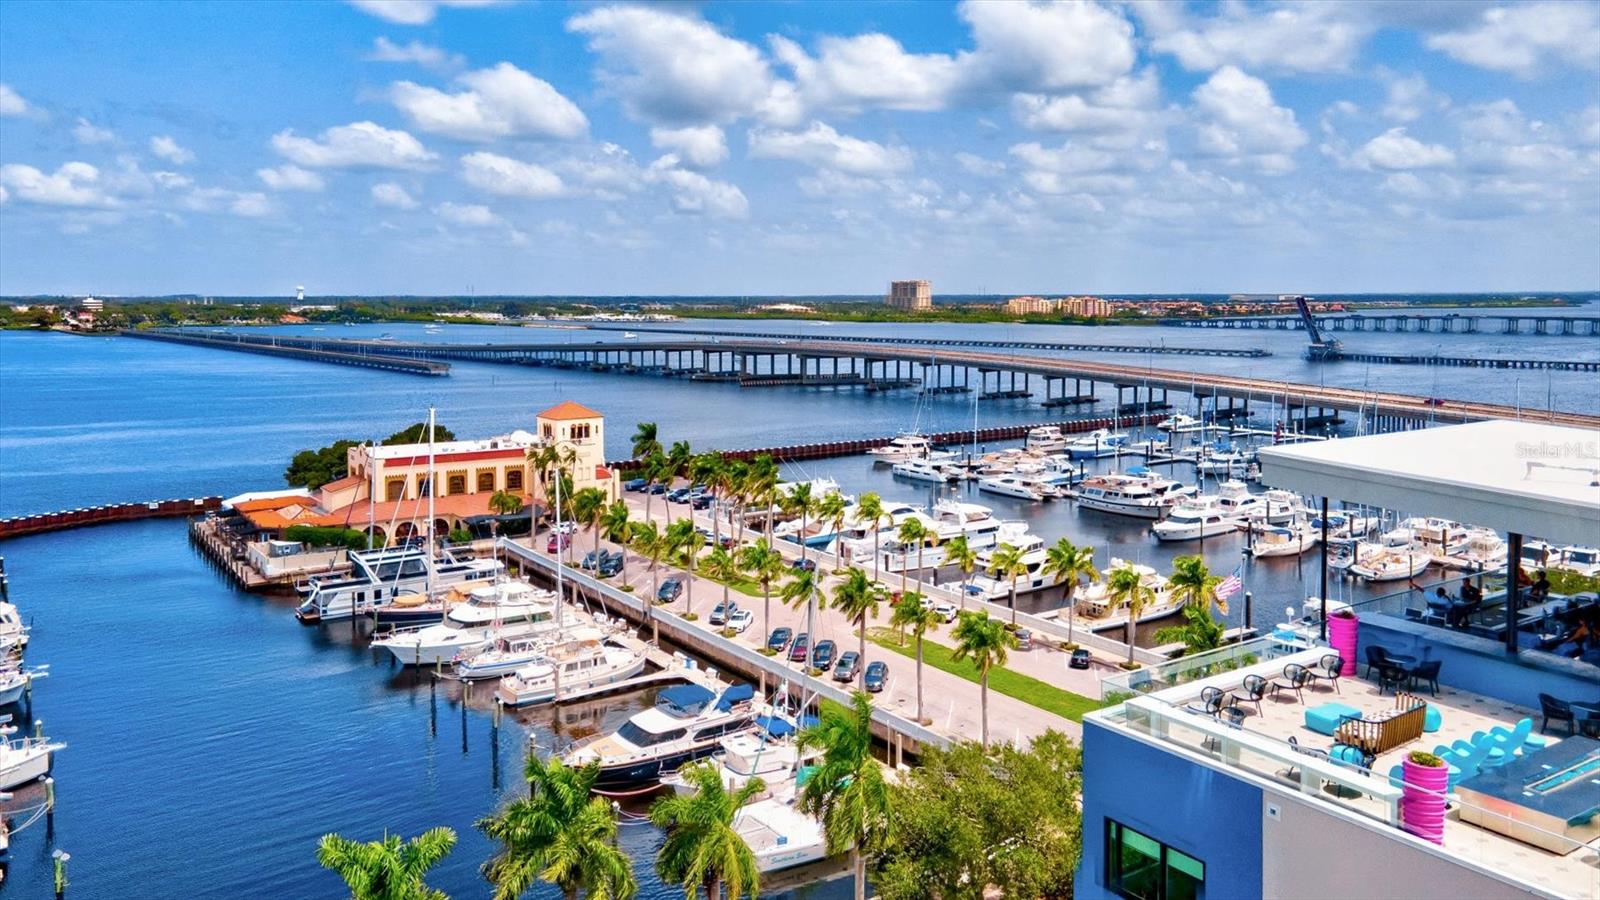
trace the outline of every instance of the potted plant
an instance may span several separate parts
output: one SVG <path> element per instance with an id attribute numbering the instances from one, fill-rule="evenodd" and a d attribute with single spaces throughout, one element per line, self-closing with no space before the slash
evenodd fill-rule
<path id="1" fill-rule="evenodd" d="M 1402 826 L 1408 832 L 1437 844 L 1442 844 L 1449 769 L 1444 760 L 1434 754 L 1421 751 L 1414 751 L 1407 754 L 1402 763 L 1403 794 L 1400 806 Z"/>
<path id="2" fill-rule="evenodd" d="M 1328 642 L 1332 649 L 1339 654 L 1343 662 L 1340 674 L 1344 677 L 1355 677 L 1357 673 L 1357 657 L 1359 620 L 1350 609 L 1342 609 L 1328 616 Z"/>

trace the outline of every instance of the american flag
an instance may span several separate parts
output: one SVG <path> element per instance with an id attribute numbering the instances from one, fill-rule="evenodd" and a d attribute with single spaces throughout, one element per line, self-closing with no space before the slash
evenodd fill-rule
<path id="1" fill-rule="evenodd" d="M 1215 587 L 1215 595 L 1218 601 L 1224 602 L 1242 588 L 1242 565 Z"/>

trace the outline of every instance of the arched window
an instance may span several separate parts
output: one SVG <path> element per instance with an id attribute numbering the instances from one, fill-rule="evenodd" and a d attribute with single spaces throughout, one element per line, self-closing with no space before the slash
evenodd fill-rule
<path id="1" fill-rule="evenodd" d="M 405 499 L 406 480 L 403 478 L 391 478 L 386 481 L 385 494 L 385 499 L 390 502 L 399 501 Z"/>
<path id="2" fill-rule="evenodd" d="M 447 495 L 453 495 L 466 493 L 467 487 L 467 479 L 465 474 L 450 474 L 447 479 Z"/>
<path id="3" fill-rule="evenodd" d="M 495 489 L 495 472 L 492 470 L 484 470 L 477 473 L 477 492 L 493 492 Z"/>
<path id="4" fill-rule="evenodd" d="M 509 491 L 521 491 L 524 486 L 524 474 L 520 467 L 506 470 L 506 489 Z"/>

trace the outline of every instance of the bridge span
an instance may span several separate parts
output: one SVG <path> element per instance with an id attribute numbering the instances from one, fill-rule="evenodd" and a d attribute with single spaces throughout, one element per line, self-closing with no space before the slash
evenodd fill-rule
<path id="1" fill-rule="evenodd" d="M 930 393 L 978 392 L 980 399 L 1038 399 L 1032 379 L 1042 380 L 1044 406 L 1093 406 L 1106 400 L 1096 388 L 1113 388 L 1117 414 L 1142 414 L 1171 408 L 1169 390 L 1194 397 L 1202 411 L 1222 419 L 1248 415 L 1251 402 L 1270 404 L 1293 423 L 1337 422 L 1339 412 L 1364 416 L 1375 430 L 1501 418 L 1530 418 L 1600 431 L 1600 416 L 1566 411 L 1535 411 L 1497 404 L 1103 362 L 989 351 L 806 340 L 627 341 L 551 344 L 409 343 L 300 336 L 233 334 L 216 346 L 260 352 L 270 347 L 358 357 L 513 364 L 684 376 L 697 381 L 729 382 L 752 387 L 778 386 L 859 387 L 869 390 L 918 389 Z"/>
<path id="2" fill-rule="evenodd" d="M 1325 314 L 1314 315 L 1318 325 L 1323 331 L 1449 334 L 1473 335 L 1478 334 L 1539 336 L 1600 336 L 1600 317 L 1532 315 L 1440 313 L 1436 314 L 1398 313 L 1389 314 L 1367 313 Z M 1260 316 L 1237 316 L 1197 319 L 1165 319 L 1160 324 L 1172 327 L 1195 328 L 1301 330 L 1305 327 L 1300 318 L 1292 315 L 1264 315 Z"/>

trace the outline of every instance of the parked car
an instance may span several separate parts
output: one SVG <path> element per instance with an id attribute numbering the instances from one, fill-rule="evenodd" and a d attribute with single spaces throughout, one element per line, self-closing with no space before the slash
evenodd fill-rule
<path id="1" fill-rule="evenodd" d="M 1069 667 L 1076 669 L 1086 669 L 1090 668 L 1091 654 L 1087 649 L 1081 647 L 1072 651 L 1069 660 Z"/>
<path id="2" fill-rule="evenodd" d="M 555 553 L 559 550 L 565 550 L 571 543 L 571 536 L 567 534 L 556 533 L 552 533 L 547 540 L 546 547 L 546 552 L 551 553 Z"/>
<path id="3" fill-rule="evenodd" d="M 959 610 L 956 604 L 946 601 L 937 603 L 932 607 L 934 614 L 940 618 L 946 624 L 953 622 L 958 618 Z"/>
<path id="4" fill-rule="evenodd" d="M 583 556 L 579 563 L 579 567 L 584 570 L 593 570 L 597 569 L 601 557 L 605 551 L 590 551 Z"/>
<path id="5" fill-rule="evenodd" d="M 754 620 L 753 611 L 740 609 L 734 612 L 727 620 L 727 627 L 731 628 L 737 633 L 742 633 L 750 627 Z"/>
<path id="6" fill-rule="evenodd" d="M 860 654 L 856 651 L 847 651 L 841 655 L 833 673 L 833 679 L 838 682 L 847 683 L 855 680 L 860 664 Z"/>
<path id="7" fill-rule="evenodd" d="M 601 577 L 608 577 L 618 574 L 622 569 L 624 561 L 623 551 L 608 552 L 603 550 L 596 573 Z"/>
<path id="8" fill-rule="evenodd" d="M 668 502 L 678 503 L 682 503 L 687 501 L 690 491 L 688 488 L 678 488 L 671 491 L 666 495 Z"/>
<path id="9" fill-rule="evenodd" d="M 663 581 L 658 589 L 656 598 L 658 603 L 668 603 L 674 601 L 683 593 L 684 583 L 682 577 L 672 576 Z"/>
<path id="10" fill-rule="evenodd" d="M 785 627 L 779 627 L 772 630 L 768 637 L 766 645 L 768 649 L 781 653 L 786 649 L 793 636 L 792 628 Z"/>
<path id="11" fill-rule="evenodd" d="M 667 493 L 668 487 L 666 484 L 658 482 L 650 485 L 646 490 L 647 493 L 651 495 L 661 495 Z"/>
<path id="12" fill-rule="evenodd" d="M 650 484 L 647 478 L 634 478 L 628 480 L 623 483 L 623 489 L 628 492 L 641 492 Z"/>
<path id="13" fill-rule="evenodd" d="M 553 526 L 553 530 L 557 533 L 565 535 L 571 535 L 575 534 L 578 528 L 577 523 L 570 521 L 563 521 Z"/>
<path id="14" fill-rule="evenodd" d="M 714 625 L 721 625 L 726 624 L 731 616 L 740 610 L 737 603 L 731 600 L 726 603 L 718 603 L 714 608 L 709 617 L 709 624 Z"/>
<path id="15" fill-rule="evenodd" d="M 804 559 L 793 562 L 793 570 L 800 571 L 814 572 L 817 567 L 814 559 Z"/>
<path id="16" fill-rule="evenodd" d="M 809 648 L 809 638 L 807 633 L 800 633 L 795 637 L 790 645 L 789 658 L 791 662 L 801 662 L 807 659 Z"/>
<path id="17" fill-rule="evenodd" d="M 1017 650 L 1022 651 L 1031 650 L 1035 644 L 1031 630 L 1024 628 L 1018 628 L 1015 633 L 1017 641 Z"/>
<path id="18" fill-rule="evenodd" d="M 834 662 L 836 650 L 836 643 L 830 639 L 824 639 L 818 643 L 812 658 L 813 664 L 818 670 L 828 671 Z"/>
<path id="19" fill-rule="evenodd" d="M 865 690 L 871 693 L 877 693 L 882 691 L 886 684 L 888 669 L 887 664 L 882 661 L 875 661 L 868 664 L 864 672 L 863 683 Z"/>
<path id="20" fill-rule="evenodd" d="M 714 500 L 713 496 L 709 494 L 699 494 L 691 497 L 690 502 L 692 509 L 701 510 L 709 508 L 712 504 Z"/>

